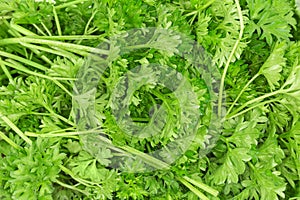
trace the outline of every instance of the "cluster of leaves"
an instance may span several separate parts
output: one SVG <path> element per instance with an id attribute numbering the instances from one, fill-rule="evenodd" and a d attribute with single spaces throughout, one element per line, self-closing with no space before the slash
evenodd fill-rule
<path id="1" fill-rule="evenodd" d="M 266 1 L 262 0 L 161 0 L 59 0 L 53 1 L 21 0 L 1 0 L 0 5 L 0 199 L 154 199 L 260 199 L 267 200 L 300 198 L 300 50 L 299 33 L 300 6 L 299 1 L 287 0 Z M 180 37 L 165 37 L 160 35 L 135 51 L 119 55 L 120 48 L 108 42 L 111 36 L 121 35 L 130 29 L 152 27 L 181 33 L 201 45 L 212 59 L 211 67 L 216 65 L 221 75 L 219 93 L 218 111 L 223 123 L 218 140 L 212 145 L 210 139 L 211 124 L 219 123 L 211 120 L 215 113 L 209 104 L 214 98 L 208 90 L 207 78 L 195 63 L 176 55 L 178 49 L 189 49 L 189 46 L 182 46 L 184 39 Z M 169 72 L 153 67 L 152 62 L 177 71 L 188 81 L 195 97 L 187 96 L 188 86 L 184 85 L 175 92 L 157 83 L 158 78 L 178 83 Z M 99 54 L 108 61 L 100 79 L 95 72 L 90 73 L 86 62 L 91 54 Z M 164 147 L 178 138 L 183 138 L 177 145 L 188 146 L 174 163 L 170 156 L 179 152 L 164 152 L 158 156 L 151 156 L 153 152 Z M 97 81 L 97 91 L 83 89 L 84 78 L 78 85 L 77 79 L 82 70 Z M 192 128 L 186 124 L 193 124 L 196 134 L 190 141 L 184 141 L 184 133 L 179 131 L 182 126 L 186 131 Z M 125 130 L 136 130 L 138 136 L 128 135 Z M 134 41 L 143 39 L 135 35 L 129 35 Z M 122 123 L 126 117 L 132 119 L 133 123 Z M 200 117 L 199 122 L 192 120 L 197 113 Z M 82 94 L 78 105 L 76 94 Z M 89 108 L 93 108 L 94 113 L 85 113 Z M 226 93 L 225 106 L 223 99 L 225 89 Z M 187 58 L 194 52 L 187 51 Z M 139 157 L 144 163 L 132 158 Z M 116 117 L 114 110 L 121 114 Z M 100 43 L 105 44 L 96 49 Z"/>

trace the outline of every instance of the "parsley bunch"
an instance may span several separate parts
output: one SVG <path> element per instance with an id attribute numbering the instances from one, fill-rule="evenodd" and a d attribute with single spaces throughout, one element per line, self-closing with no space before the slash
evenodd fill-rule
<path id="1" fill-rule="evenodd" d="M 294 200 L 300 198 L 300 49 L 299 34 L 300 4 L 298 0 L 160 0 L 58 0 L 54 1 L 22 0 L 0 0 L 0 198 L 21 200 L 34 199 L 169 199 L 239 200 L 246 199 L 263 200 L 286 199 Z"/>

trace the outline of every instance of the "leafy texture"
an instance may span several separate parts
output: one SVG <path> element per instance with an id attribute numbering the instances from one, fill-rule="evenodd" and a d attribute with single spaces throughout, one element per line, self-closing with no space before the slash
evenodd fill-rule
<path id="1" fill-rule="evenodd" d="M 30 0 L 0 0 L 0 199 L 6 200 L 137 199 L 169 200 L 174 199 L 253 200 L 300 199 L 300 54 L 300 5 L 298 0 L 160 0 L 58 0 L 54 1 Z M 154 26 L 147 32 L 135 30 Z M 186 137 L 191 130 L 195 133 L 192 137 Z M 218 105 L 210 104 L 219 98 Z M 97 71 L 93 70 L 93 66 L 100 66 Z M 202 46 L 194 51 L 197 44 Z M 218 91 L 223 96 L 217 97 Z"/>

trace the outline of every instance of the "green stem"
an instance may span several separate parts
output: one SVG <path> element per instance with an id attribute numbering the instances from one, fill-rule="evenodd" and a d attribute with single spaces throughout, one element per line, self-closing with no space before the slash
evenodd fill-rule
<path id="1" fill-rule="evenodd" d="M 4 134 L 4 133 L 0 131 L 0 138 L 1 138 L 9 144 L 16 149 L 21 149 L 21 147 L 14 142 Z"/>
<path id="2" fill-rule="evenodd" d="M 227 115 L 229 114 L 235 105 L 236 103 L 244 92 L 253 81 L 259 76 L 260 76 L 260 73 L 257 73 L 256 75 L 252 77 L 252 79 L 247 82 L 247 83 L 240 92 L 234 101 L 231 105 L 226 114 Z"/>
<path id="3" fill-rule="evenodd" d="M 83 185 L 87 186 L 88 187 L 95 186 L 96 184 L 96 186 L 99 184 L 89 181 L 76 177 L 76 175 L 69 169 L 62 165 L 60 165 L 60 169 L 65 173 L 72 177 L 75 180 Z"/>
<path id="4" fill-rule="evenodd" d="M 43 27 L 46 31 L 49 36 L 52 36 L 51 32 L 49 30 L 46 25 L 42 22 L 41 23 Z"/>
<path id="5" fill-rule="evenodd" d="M 15 80 L 14 82 L 13 78 L 7 68 L 4 64 L 1 58 L 0 59 L 0 65 L 4 73 L 9 80 L 10 84 L 15 85 L 16 85 Z"/>
<path id="6" fill-rule="evenodd" d="M 216 1 L 214 0 L 210 0 L 210 1 L 206 3 L 206 4 L 201 7 L 199 11 L 202 11 L 211 5 Z"/>
<path id="7" fill-rule="evenodd" d="M 61 37 L 62 33 L 61 28 L 58 16 L 56 10 L 56 9 L 53 5 L 53 13 L 56 25 L 59 37 L 60 35 Z"/>
<path id="8" fill-rule="evenodd" d="M 186 176 L 182 177 L 187 181 L 196 186 L 211 194 L 216 197 L 217 195 L 218 197 L 219 192 L 216 190 L 212 188 L 207 185 L 200 182 L 194 180 Z"/>
<path id="9" fill-rule="evenodd" d="M 272 99 L 267 101 L 261 102 L 259 103 L 240 112 L 234 115 L 229 115 L 225 118 L 227 119 L 231 119 L 239 116 L 251 110 L 252 110 L 257 107 L 267 104 L 277 101 L 277 99 Z"/>
<path id="10" fill-rule="evenodd" d="M 20 43 L 22 42 L 27 43 L 43 44 L 57 47 L 67 49 L 74 52 L 79 53 L 85 56 L 90 54 L 88 53 L 94 53 L 108 55 L 110 51 L 106 50 L 100 49 L 87 46 L 69 43 L 57 41 L 41 39 L 37 39 L 30 37 L 32 38 L 26 37 L 22 37 L 20 38 L 8 38 L 0 40 L 0 46 L 2 45 L 6 45 Z"/>
<path id="11" fill-rule="evenodd" d="M 178 180 L 183 184 L 190 190 L 195 194 L 202 200 L 209 200 L 209 198 L 205 196 L 205 195 L 192 185 L 184 179 L 180 177 L 176 177 L 177 181 Z"/>
<path id="12" fill-rule="evenodd" d="M 14 60 L 16 60 L 31 66 L 36 68 L 37 69 L 44 71 L 46 71 L 49 69 L 47 68 L 42 65 L 32 61 L 10 53 L 5 52 L 0 50 L 0 56 L 1 56 L 13 59 Z"/>
<path id="13" fill-rule="evenodd" d="M 27 43 L 21 43 L 22 46 L 32 49 L 36 49 L 46 52 L 57 55 L 71 59 L 72 59 L 77 56 L 75 56 L 75 55 L 66 51 L 62 52 L 63 51 L 59 51 L 49 48 L 48 48 L 41 46 L 31 44 Z"/>
<path id="14" fill-rule="evenodd" d="M 32 141 L 16 126 L 11 120 L 10 122 L 10 119 L 0 113 L 0 118 L 13 130 L 26 142 L 30 145 L 32 145 Z"/>
<path id="15" fill-rule="evenodd" d="M 46 36 L 46 35 L 36 24 L 32 24 L 37 30 L 39 32 L 44 36 Z"/>
<path id="16" fill-rule="evenodd" d="M 239 44 L 242 38 L 244 29 L 244 25 L 242 11 L 239 2 L 239 0 L 235 0 L 235 1 L 237 8 L 238 13 L 240 22 L 240 29 L 239 36 L 236 42 L 235 43 L 233 48 L 226 63 L 223 74 L 222 75 L 219 92 L 218 105 L 218 116 L 220 117 L 222 114 L 222 110 L 223 94 L 225 79 L 229 66 Z"/>
<path id="17" fill-rule="evenodd" d="M 92 35 L 71 35 L 55 36 L 41 36 L 35 35 L 37 36 L 29 36 L 28 38 L 40 39 L 55 40 L 93 40 L 97 39 L 106 40 L 102 37 L 104 36 Z"/>
<path id="18" fill-rule="evenodd" d="M 25 132 L 24 134 L 31 137 L 39 137 L 43 138 L 60 137 L 65 137 L 74 136 L 83 135 L 91 133 L 102 133 L 102 131 L 96 130 L 88 130 L 90 131 L 85 131 L 69 132 L 53 133 L 40 134 L 31 132 Z"/>
<path id="19" fill-rule="evenodd" d="M 35 36 L 36 34 L 23 27 L 19 25 L 14 23 L 10 23 L 9 26 L 16 31 L 23 34 L 27 36 Z"/>
<path id="20" fill-rule="evenodd" d="M 55 7 L 57 10 L 60 9 L 68 7 L 71 7 L 77 4 L 83 3 L 84 2 L 89 0 L 74 0 L 76 1 L 72 1 L 65 3 L 55 6 Z"/>
<path id="21" fill-rule="evenodd" d="M 133 148 L 128 146 L 122 146 L 118 148 L 120 148 L 130 153 L 139 157 L 143 160 L 148 164 L 157 169 L 166 169 L 170 167 L 168 164 L 151 156 Z"/>
<path id="22" fill-rule="evenodd" d="M 259 102 L 264 99 L 270 97 L 281 93 L 282 91 L 280 90 L 275 91 L 270 93 L 268 93 L 257 98 L 251 100 L 247 102 L 234 111 L 229 115 L 225 118 L 229 119 L 227 118 L 232 118 L 232 116 L 235 116 L 238 112 L 242 110 L 249 105 L 253 104 L 254 103 Z M 255 107 L 254 105 L 253 109 Z"/>
<path id="23" fill-rule="evenodd" d="M 52 110 L 48 110 L 52 115 L 53 116 L 54 116 L 66 123 L 74 127 L 77 125 L 64 117 L 56 113 Z"/>
<path id="24" fill-rule="evenodd" d="M 72 97 L 73 96 L 72 93 L 67 90 L 58 80 L 70 80 L 70 78 L 61 78 L 51 77 L 29 70 L 25 67 L 19 63 L 13 60 L 8 60 L 11 62 L 1 61 L 0 59 L 0 63 L 1 62 L 6 65 L 18 70 L 26 73 L 32 75 L 47 79 L 52 81 L 59 87 L 63 90 L 69 95 Z M 1 50 L 0 53 L 1 55 Z"/>
<path id="25" fill-rule="evenodd" d="M 32 36 L 36 35 L 36 34 L 30 31 L 19 25 L 15 24 L 11 22 L 9 25 L 7 22 L 7 26 L 12 30 L 16 32 L 15 33 L 13 36 L 17 37 L 21 37 L 21 34 L 23 34 L 27 36 Z M 37 49 L 33 48 L 29 48 L 33 51 L 32 52 L 41 57 L 41 59 L 42 59 L 47 63 L 51 65 L 52 65 L 52 64 L 51 60 L 46 57 L 45 55 L 41 55 L 41 51 L 40 53 Z M 25 47 L 24 50 L 26 51 Z M 29 56 L 24 56 L 27 57 Z"/>
<path id="26" fill-rule="evenodd" d="M 89 193 L 83 190 L 79 189 L 75 187 L 62 182 L 58 180 L 56 180 L 55 183 L 56 183 L 62 186 L 62 187 L 69 188 L 69 189 L 77 191 L 87 196 L 89 196 Z"/>

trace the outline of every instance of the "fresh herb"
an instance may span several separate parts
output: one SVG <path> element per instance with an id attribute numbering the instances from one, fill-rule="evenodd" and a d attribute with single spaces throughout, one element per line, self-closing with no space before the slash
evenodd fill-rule
<path id="1" fill-rule="evenodd" d="M 299 34 L 300 4 L 298 0 L 275 0 L 271 1 L 257 0 L 161 0 L 58 0 L 54 1 L 26 0 L 1 0 L 0 5 L 0 199 L 8 199 L 159 199 L 234 199 L 238 200 L 245 199 L 265 200 L 286 199 L 294 200 L 300 198 L 300 50 Z M 100 66 L 95 72 L 94 65 Z"/>

